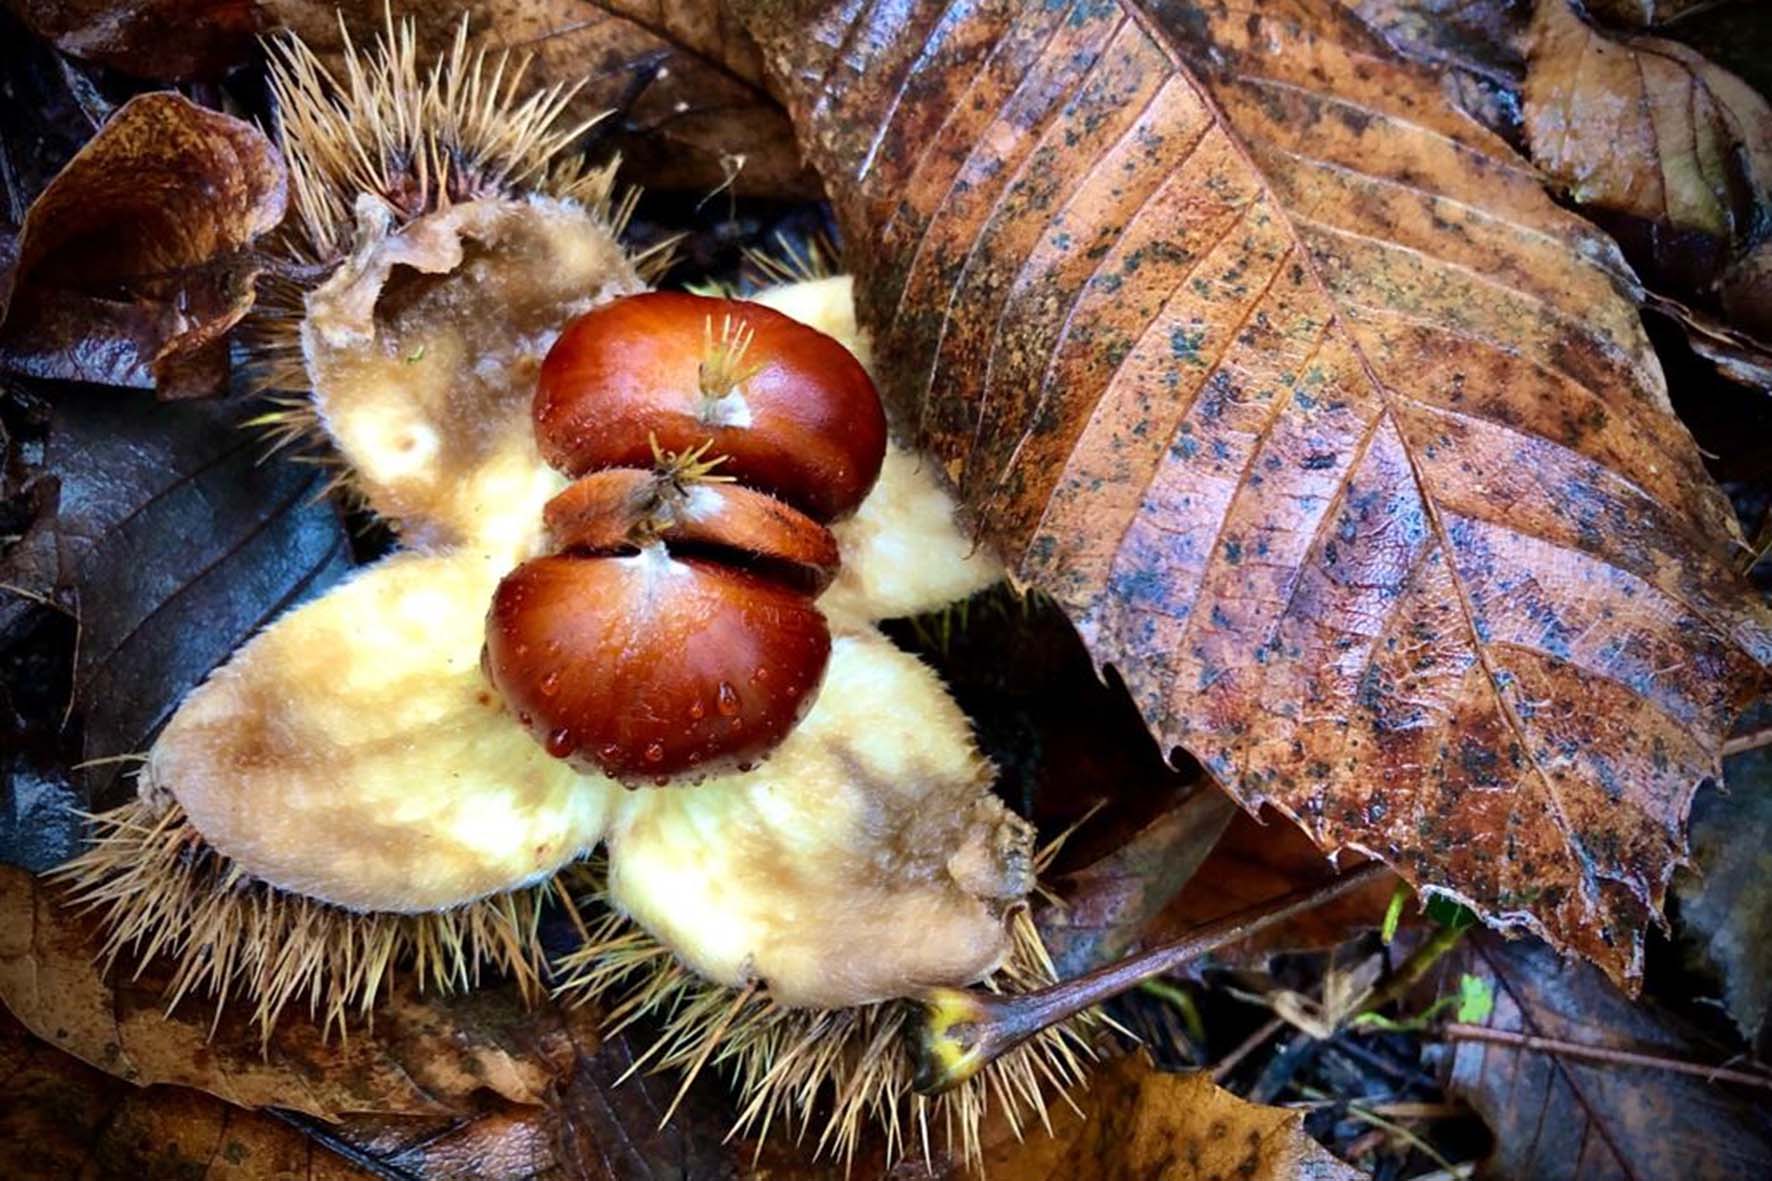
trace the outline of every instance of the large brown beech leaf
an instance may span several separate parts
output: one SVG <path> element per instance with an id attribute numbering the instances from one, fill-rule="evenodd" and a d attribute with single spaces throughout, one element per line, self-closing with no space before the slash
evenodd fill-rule
<path id="1" fill-rule="evenodd" d="M 987 1152 L 984 1175 L 1019 1181 L 1064 1181 L 1086 1177 L 1109 1181 L 1149 1178 L 1165 1181 L 1206 1181 L 1232 1177 L 1250 1181 L 1359 1181 L 1365 1174 L 1338 1160 L 1305 1132 L 1301 1112 L 1248 1102 L 1219 1087 L 1205 1074 L 1159 1074 L 1142 1055 L 1133 1055 L 1104 1068 L 1087 1089 L 1071 1095 L 1073 1105 L 1056 1105 L 1051 1136 L 1037 1128 L 1020 1140 L 1003 1140 Z"/>
<path id="2" fill-rule="evenodd" d="M 842 0 L 794 5 L 750 0 L 743 6 L 807 149 L 836 204 L 898 422 L 932 455 L 1017 577 L 1056 596 L 1099 661 L 1116 665 L 1154 732 L 1193 753 L 1249 807 L 1271 802 L 1325 846 L 1357 845 L 1382 855 L 1416 884 L 1467 898 L 1498 926 L 1532 929 L 1634 981 L 1642 934 L 1684 849 L 1683 824 L 1696 783 L 1716 771 L 1720 734 L 1772 658 L 1772 621 L 1730 573 L 1741 547 L 1730 511 L 1668 405 L 1663 377 L 1630 302 L 1631 278 L 1610 241 L 1551 202 L 1531 168 L 1449 105 L 1438 86 L 1329 0 L 1252 6 L 1101 0 Z"/>

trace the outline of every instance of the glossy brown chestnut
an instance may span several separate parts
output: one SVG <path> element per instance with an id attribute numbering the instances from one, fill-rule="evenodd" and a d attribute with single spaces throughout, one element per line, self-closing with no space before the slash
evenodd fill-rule
<path id="1" fill-rule="evenodd" d="M 552 755 L 632 784 L 744 766 L 759 759 L 784 738 L 812 703 L 828 660 L 832 640 L 825 621 L 808 596 L 788 585 L 724 564 L 671 554 L 656 542 L 626 556 L 555 555 L 528 561 L 503 578 L 488 614 L 484 659 L 487 672 L 511 710 Z"/>
<path id="2" fill-rule="evenodd" d="M 836 574 L 840 559 L 836 538 L 822 525 L 771 496 L 731 483 L 711 481 L 679 483 L 663 472 L 618 468 L 583 476 L 547 504 L 543 516 L 555 548 L 593 554 L 634 548 L 652 540 L 665 541 L 673 551 L 687 550 L 712 556 L 728 553 L 735 561 L 781 570 L 810 593 L 820 592 Z"/>
<path id="3" fill-rule="evenodd" d="M 649 466 L 656 447 L 677 453 L 711 444 L 713 454 L 725 457 L 721 474 L 775 495 L 822 522 L 842 516 L 858 507 L 879 474 L 886 446 L 886 422 L 878 394 L 863 367 L 837 340 L 757 303 L 657 291 L 623 298 L 597 308 L 569 323 L 543 362 L 533 409 L 538 441 L 548 463 L 574 477 L 600 468 Z"/>

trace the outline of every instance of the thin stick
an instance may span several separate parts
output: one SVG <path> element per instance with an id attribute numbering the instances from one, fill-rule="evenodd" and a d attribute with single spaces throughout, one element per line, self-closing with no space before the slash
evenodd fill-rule
<path id="1" fill-rule="evenodd" d="M 1228 1054 L 1213 1068 L 1212 1078 L 1215 1083 L 1222 1083 L 1242 1060 L 1272 1037 L 1285 1023 L 1283 1018 L 1274 1017 L 1261 1026 Z"/>
<path id="2" fill-rule="evenodd" d="M 998 1056 L 1042 1030 L 1213 951 L 1245 939 L 1353 891 L 1391 872 L 1383 862 L 1374 861 L 1324 883 L 1265 902 L 1205 925 L 1180 938 L 1039 991 L 1015 996 L 996 996 L 980 990 L 932 989 L 923 998 L 923 1019 L 909 1026 L 916 1071 L 915 1090 L 932 1095 L 956 1086 Z"/>
<path id="3" fill-rule="evenodd" d="M 1422 1137 L 1411 1130 L 1356 1103 L 1347 1102 L 1344 1109 L 1350 1116 L 1402 1139 L 1423 1153 L 1444 1170 L 1451 1170 L 1455 1166 Z M 1325 1093 L 1313 1087 L 1301 1087 L 1300 1092 L 1313 1099 L 1330 1099 Z"/>
<path id="4" fill-rule="evenodd" d="M 1772 1076 L 1652 1055 L 1525 1034 L 1482 1026 L 1450 1022 L 1444 1028 L 1445 1035 L 1452 1040 L 1484 1042 L 1547 1053 L 1560 1056 L 1627 1065 L 1640 1066 L 1700 1077 L 1712 1082 L 1729 1082 L 1772 1090 Z"/>
<path id="5" fill-rule="evenodd" d="M 1728 738 L 1722 745 L 1722 756 L 1727 757 L 1748 752 L 1772 745 L 1772 726 L 1767 726 Z"/>

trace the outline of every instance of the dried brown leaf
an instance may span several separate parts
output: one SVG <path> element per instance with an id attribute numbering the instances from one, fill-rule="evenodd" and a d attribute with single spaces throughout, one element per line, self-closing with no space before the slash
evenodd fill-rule
<path id="1" fill-rule="evenodd" d="M 1146 939 L 1152 941 L 1176 938 L 1216 919 L 1331 880 L 1367 859 L 1349 851 L 1332 863 L 1297 826 L 1268 808 L 1259 817 L 1238 813 L 1212 852 L 1170 904 L 1148 925 Z M 1332 949 L 1354 933 L 1379 927 L 1399 881 L 1388 875 L 1324 905 L 1308 910 L 1253 937 L 1215 952 L 1213 962 L 1257 966 L 1278 952 Z"/>
<path id="2" fill-rule="evenodd" d="M 235 1007 L 215 1019 L 211 1006 L 194 997 L 167 1014 L 162 978 L 154 965 L 137 975 L 108 980 L 94 961 L 96 927 L 72 912 L 50 889 L 22 870 L 0 866 L 0 999 L 34 1034 L 108 1073 L 141 1085 L 168 1083 L 198 1088 L 242 1107 L 275 1106 L 324 1118 L 351 1112 L 426 1114 L 470 1110 L 475 1094 L 485 1089 L 515 1103 L 542 1104 L 579 1054 L 598 1045 L 595 1014 L 588 1010 L 526 1009 L 510 985 L 452 998 L 420 996 L 406 977 L 376 1010 L 372 1029 L 324 1041 L 318 1022 L 285 1020 L 263 1048 L 250 1014 Z"/>
<path id="3" fill-rule="evenodd" d="M 161 389 L 167 395 L 216 392 L 226 380 L 225 333 L 250 310 L 258 264 L 246 254 L 252 243 L 282 219 L 287 179 L 281 158 L 258 128 L 168 92 L 142 95 L 121 107 L 34 201 L 20 230 L 10 282 L 10 305 L 0 307 L 0 366 L 32 376 Z"/>
<path id="4" fill-rule="evenodd" d="M 704 193 L 723 187 L 739 195 L 802 198 L 817 194 L 816 180 L 801 161 L 787 117 L 762 88 L 760 59 L 754 43 L 721 5 L 710 0 L 671 0 L 667 3 L 641 3 L 636 0 L 481 0 L 467 5 L 406 0 L 361 0 L 337 6 L 330 0 L 261 0 L 266 11 L 324 56 L 335 57 L 341 48 L 339 13 L 356 43 L 367 44 L 384 25 L 387 13 L 416 22 L 419 44 L 434 49 L 448 45 L 465 13 L 472 44 L 531 58 L 528 84 L 582 86 L 562 120 L 562 126 L 615 112 L 594 134 L 624 155 L 623 176 L 651 188 Z"/>
<path id="5" fill-rule="evenodd" d="M 1112 853 L 1048 883 L 1059 900 L 1039 913 L 1037 922 L 1060 978 L 1069 978 L 1117 959 L 1137 947 L 1155 917 L 1159 916 L 1212 853 L 1236 809 L 1228 797 L 1204 783 L 1196 791 L 1143 826 Z"/>
<path id="6" fill-rule="evenodd" d="M 194 4 L 184 0 L 6 0 L 8 4 L 33 31 L 70 56 L 102 64 L 134 76 L 168 82 L 218 77 L 251 57 L 255 35 L 264 25 L 257 0 L 202 0 Z"/>
<path id="7" fill-rule="evenodd" d="M 1609 240 L 1549 201 L 1535 172 L 1449 105 L 1432 79 L 1395 59 L 1355 18 L 1320 0 L 1265 11 L 1187 3 L 813 5 L 796 19 L 760 0 L 744 8 L 838 211 L 895 412 L 957 486 L 968 514 L 1020 578 L 1053 594 L 1101 663 L 1115 664 L 1163 746 L 1184 746 L 1250 807 L 1269 801 L 1326 847 L 1356 845 L 1382 855 L 1416 884 L 1465 897 L 1497 925 L 1536 930 L 1633 981 L 1642 934 L 1683 851 L 1683 823 L 1696 783 L 1716 770 L 1721 736 L 1772 660 L 1772 619 L 1741 587 L 1737 523 L 1668 405 L 1663 377 L 1630 298 L 1630 276 Z"/>
<path id="8" fill-rule="evenodd" d="M 1527 139 L 1533 160 L 1616 237 L 1652 286 L 1684 298 L 1711 292 L 1721 273 L 1765 235 L 1772 212 L 1772 107 L 1740 79 L 1678 42 L 1648 37 L 1608 37 L 1585 23 L 1564 0 L 1538 0 L 1531 27 L 1524 105 Z"/>
<path id="9" fill-rule="evenodd" d="M 32 1037 L 14 1018 L 0 1008 L 0 1077 L 6 1080 L 6 1100 L 0 1104 L 0 1155 L 9 1181 L 66 1181 L 71 1178 L 148 1178 L 193 1176 L 244 1181 L 272 1177 L 295 1181 L 364 1181 L 378 1174 L 354 1167 L 271 1115 L 233 1109 L 208 1096 L 175 1087 L 139 1088 L 96 1070 Z"/>
<path id="10" fill-rule="evenodd" d="M 1072 1096 L 1081 1112 L 1058 1105 L 1053 1112 L 1054 1136 L 1032 1131 L 1022 1142 L 1006 1142 L 987 1152 L 984 1175 L 1018 1181 L 1065 1181 L 1084 1177 L 1106 1181 L 1159 1178 L 1163 1181 L 1196 1181 L 1234 1177 L 1246 1181 L 1356 1181 L 1365 1175 L 1333 1157 L 1302 1130 L 1302 1112 L 1245 1102 L 1214 1084 L 1206 1074 L 1175 1075 L 1156 1072 L 1142 1054 L 1120 1060 L 1094 1074 L 1087 1089 Z"/>
<path id="11" fill-rule="evenodd" d="M 1460 1040 L 1449 1061 L 1448 1089 L 1470 1103 L 1490 1126 L 1496 1144 L 1480 1175 L 1500 1181 L 1727 1181 L 1772 1175 L 1772 1116 L 1764 1104 L 1765 1092 L 1651 1067 L 1569 1056 L 1513 1046 Z M 1468 954 L 1449 964 L 1439 987 L 1442 995 L 1456 994 L 1458 973 L 1469 972 L 1491 985 L 1496 1003 L 1485 1025 L 1494 1030 L 1693 1063 L 1721 1062 L 1722 1053 L 1697 1041 L 1673 1018 L 1623 996 L 1601 974 L 1583 964 L 1568 965 L 1542 945 L 1480 937 L 1467 943 Z"/>
<path id="12" fill-rule="evenodd" d="M 0 866 L 0 1001 L 33 1035 L 98 1069 L 82 1082 L 78 1101 L 107 1111 L 122 1080 L 156 1097 L 136 1114 L 144 1134 L 196 1150 L 229 1129 L 246 1128 L 253 1159 L 286 1159 L 289 1139 L 257 1115 L 222 1110 L 209 1095 L 246 1110 L 273 1106 L 318 1149 L 379 1176 L 537 1178 L 610 1181 L 671 1177 L 700 1181 L 749 1175 L 781 1181 L 834 1181 L 845 1174 L 843 1163 L 815 1162 L 801 1144 L 728 1139 L 737 1112 L 715 1071 L 706 1071 L 682 1097 L 677 1073 L 625 1075 L 645 1046 L 643 1029 L 603 1038 L 601 1010 L 523 1004 L 514 987 L 490 983 L 460 997 L 420 996 L 405 978 L 376 1007 L 371 1025 L 353 1022 L 346 1036 L 323 1040 L 317 1022 L 286 1018 L 262 1047 L 249 1013 L 224 1012 L 218 1021 L 204 999 L 192 997 L 168 1014 L 160 966 L 150 964 L 139 976 L 105 978 L 93 961 L 95 930 L 38 880 L 17 869 Z M 862 1171 L 878 1166 L 873 1147 L 855 1162 Z M 343 1167 L 315 1178 L 358 1175 Z M 0 1027 L 0 1070 L 8 1046 Z M 280 1176 L 274 1169 L 241 1177 Z"/>

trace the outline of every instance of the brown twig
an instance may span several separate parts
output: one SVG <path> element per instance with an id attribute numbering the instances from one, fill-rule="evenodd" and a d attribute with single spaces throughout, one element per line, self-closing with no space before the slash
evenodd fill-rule
<path id="1" fill-rule="evenodd" d="M 1763 748 L 1772 745 L 1772 726 L 1767 726 L 1730 737 L 1722 744 L 1722 755 L 1727 757 Z"/>
<path id="2" fill-rule="evenodd" d="M 1283 1018 L 1275 1017 L 1265 1023 L 1223 1058 L 1212 1070 L 1212 1078 L 1215 1083 L 1222 1083 L 1242 1060 L 1272 1037 L 1285 1023 Z"/>
<path id="3" fill-rule="evenodd" d="M 933 989 L 922 998 L 923 1018 L 909 1027 L 916 1072 L 914 1087 L 921 1094 L 936 1094 L 958 1085 L 991 1061 L 1042 1030 L 1213 951 L 1252 936 L 1298 914 L 1326 904 L 1391 872 L 1382 862 L 1372 861 L 1319 886 L 1300 890 L 1227 916 L 1170 942 L 1036 992 L 1012 996 L 955 988 Z"/>
<path id="4" fill-rule="evenodd" d="M 1624 1065 L 1640 1066 L 1701 1077 L 1714 1082 L 1729 1082 L 1772 1090 L 1772 1076 L 1642 1053 L 1567 1041 L 1470 1024 L 1450 1023 L 1442 1028 L 1448 1039 L 1489 1043 L 1563 1056 Z"/>

